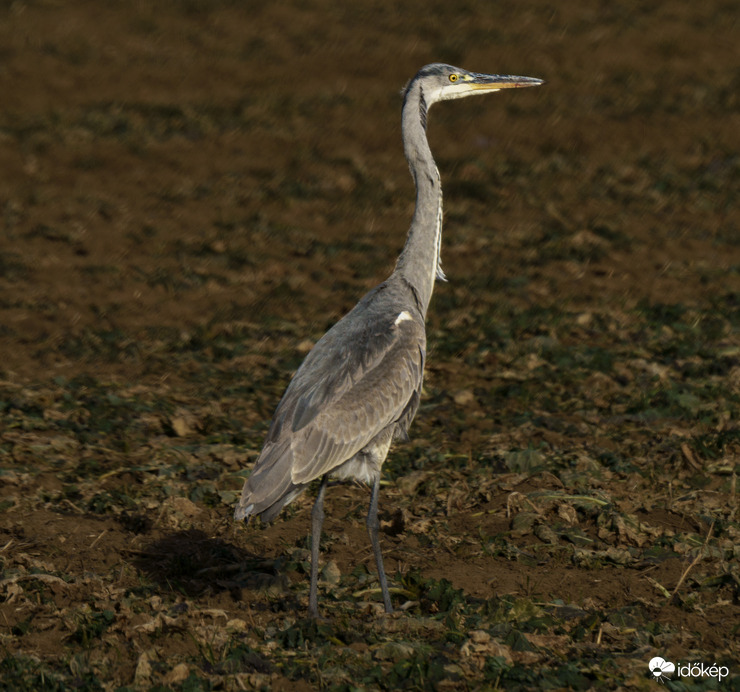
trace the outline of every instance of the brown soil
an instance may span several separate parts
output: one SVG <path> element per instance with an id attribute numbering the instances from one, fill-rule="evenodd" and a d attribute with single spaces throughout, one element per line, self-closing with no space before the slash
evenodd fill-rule
<path id="1" fill-rule="evenodd" d="M 311 343 L 392 268 L 413 208 L 413 188 L 400 146 L 400 89 L 423 63 L 440 60 L 473 69 L 543 77 L 547 86 L 434 107 L 429 134 L 447 195 L 443 263 L 450 283 L 438 285 L 430 310 L 427 391 L 408 446 L 393 451 L 382 499 L 386 568 L 408 609 L 386 621 L 377 612 L 373 561 L 364 527 L 367 489 L 337 485 L 328 492 L 323 560 L 336 562 L 342 580 L 322 591 L 326 614 L 365 634 L 350 647 L 386 674 L 399 666 L 383 643 L 424 640 L 449 663 L 433 684 L 460 688 L 500 684 L 486 673 L 498 655 L 512 665 L 554 666 L 553 660 L 618 660 L 606 681 L 582 662 L 583 684 L 647 684 L 646 663 L 654 654 L 675 660 L 738 661 L 738 525 L 736 487 L 740 377 L 740 118 L 737 8 L 725 2 L 622 3 L 595 8 L 586 3 L 371 3 L 346 7 L 322 0 L 257 6 L 224 1 L 104 2 L 0 2 L 0 204 L 3 212 L 0 261 L 0 656 L 28 660 L 77 686 L 181 686 L 186 679 L 237 690 L 249 686 L 387 685 L 348 656 L 324 673 L 326 650 L 278 638 L 305 611 L 310 494 L 297 500 L 272 527 L 234 527 L 231 507 L 282 390 Z M 554 613 L 560 625 L 529 634 L 531 661 L 485 619 L 477 626 L 464 614 L 493 599 Z M 438 608 L 424 590 L 444 580 L 464 594 L 457 622 L 467 658 L 453 635 L 436 630 Z M 225 666 L 237 642 L 247 642 L 253 656 L 236 671 Z M 12 678 L 33 687 L 33 666 Z M 487 630 L 492 642 L 467 638 L 471 630 Z"/>

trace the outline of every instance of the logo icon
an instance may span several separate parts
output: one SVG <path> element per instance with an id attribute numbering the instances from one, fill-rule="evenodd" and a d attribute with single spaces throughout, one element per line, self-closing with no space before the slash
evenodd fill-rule
<path id="1" fill-rule="evenodd" d="M 674 673 L 676 669 L 675 664 L 660 657 L 655 657 L 650 660 L 648 665 L 649 669 L 656 680 L 663 682 L 666 677 L 667 676 Z"/>

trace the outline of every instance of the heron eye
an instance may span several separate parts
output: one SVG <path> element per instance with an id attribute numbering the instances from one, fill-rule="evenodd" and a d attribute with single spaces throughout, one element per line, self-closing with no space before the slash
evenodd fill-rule
<path id="1" fill-rule="evenodd" d="M 456 82 L 458 79 L 458 75 L 456 74 L 451 74 L 449 77 L 450 82 Z"/>

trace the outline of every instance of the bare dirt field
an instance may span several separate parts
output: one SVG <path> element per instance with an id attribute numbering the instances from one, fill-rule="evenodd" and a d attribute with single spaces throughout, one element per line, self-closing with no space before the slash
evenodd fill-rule
<path id="1" fill-rule="evenodd" d="M 0 0 L 0 690 L 615 689 L 740 689 L 740 209 L 740 18 L 735 2 L 423 2 L 343 4 L 320 0 L 260 4 L 225 0 L 93 1 Z M 382 541 L 396 613 L 384 615 L 364 519 L 370 492 L 361 486 L 333 485 L 327 493 L 319 602 L 326 621 L 307 619 L 310 491 L 293 503 L 272 525 L 235 525 L 231 512 L 289 376 L 324 331 L 392 270 L 413 210 L 413 186 L 400 146 L 400 90 L 419 67 L 439 60 L 474 70 L 544 77 L 546 86 L 435 106 L 428 131 L 445 189 L 444 284 L 437 285 L 429 312 L 426 390 L 408 443 L 396 446 L 385 465 L 381 498 Z M 647 663 L 656 656 L 678 666 L 656 680 Z"/>

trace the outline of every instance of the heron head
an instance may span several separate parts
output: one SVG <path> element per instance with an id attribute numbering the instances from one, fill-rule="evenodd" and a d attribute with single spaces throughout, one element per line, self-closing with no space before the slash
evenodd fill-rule
<path id="1" fill-rule="evenodd" d="M 474 95 L 488 93 L 502 89 L 535 86 L 543 84 L 543 80 L 535 78 L 519 76 L 476 73 L 442 63 L 436 63 L 424 66 L 409 84 L 409 88 L 415 83 L 420 83 L 428 106 L 437 101 L 456 99 Z"/>

